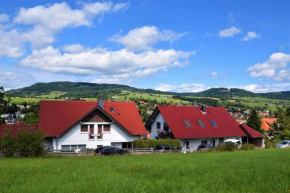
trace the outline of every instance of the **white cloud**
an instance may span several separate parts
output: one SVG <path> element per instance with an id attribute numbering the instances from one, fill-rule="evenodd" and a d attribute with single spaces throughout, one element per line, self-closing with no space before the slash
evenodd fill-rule
<path id="1" fill-rule="evenodd" d="M 156 90 L 172 92 L 178 92 L 182 93 L 191 92 L 200 92 L 208 89 L 211 87 L 206 87 L 205 85 L 201 84 L 192 84 L 184 83 L 186 84 L 177 85 L 179 86 L 166 84 L 161 84 L 156 88 L 155 88 Z"/>
<path id="2" fill-rule="evenodd" d="M 0 23 L 3 22 L 8 22 L 9 20 L 9 16 L 5 14 L 0 14 Z"/>
<path id="3" fill-rule="evenodd" d="M 186 93 L 189 92 L 199 92 L 212 88 L 217 88 L 215 87 L 210 87 L 203 84 L 185 83 L 184 84 L 178 85 L 161 84 L 157 87 L 155 88 L 156 90 L 172 92 Z M 252 84 L 240 86 L 227 86 L 227 88 L 238 88 L 243 89 L 256 93 L 276 92 L 283 91 L 289 91 L 290 89 L 290 83 L 285 83 L 283 84 L 261 85 L 256 84 Z"/>
<path id="4" fill-rule="evenodd" d="M 111 10 L 113 6 L 113 3 L 111 2 L 96 2 L 94 3 L 83 3 L 83 10 L 84 14 L 85 14 L 89 16 L 93 17 L 97 15 L 102 14 Z"/>
<path id="5" fill-rule="evenodd" d="M 11 23 L 7 23 L 6 26 L 0 25 L 0 57 L 5 56 L 14 58 L 22 56 L 25 52 L 24 45 L 26 43 L 31 43 L 33 49 L 38 49 L 46 47 L 55 41 L 55 35 L 64 28 L 73 28 L 81 26 L 91 26 L 94 18 L 98 16 L 103 16 L 104 13 L 124 10 L 128 7 L 127 3 L 112 4 L 112 2 L 78 3 L 82 6 L 76 9 L 72 9 L 66 2 L 42 5 L 29 8 L 21 8 L 17 14 L 13 19 L 13 26 Z M 0 14 L 0 23 L 9 22 L 9 16 L 5 14 Z M 19 23 L 27 26 L 18 28 Z"/>
<path id="6" fill-rule="evenodd" d="M 84 47 L 82 45 L 78 44 L 73 44 L 71 45 L 66 45 L 61 49 L 64 51 L 70 52 L 73 53 L 80 53 L 84 51 Z"/>
<path id="7" fill-rule="evenodd" d="M 261 36 L 256 34 L 256 33 L 251 31 L 249 32 L 248 32 L 246 36 L 241 40 L 244 41 L 248 41 L 254 39 L 260 38 Z"/>
<path id="8" fill-rule="evenodd" d="M 40 50 L 33 50 L 32 54 L 28 56 L 19 63 L 23 66 L 30 67 L 50 72 L 77 74 L 84 74 L 88 75 L 92 74 L 103 75 L 116 75 L 133 74 L 137 77 L 146 76 L 156 72 L 159 70 L 166 70 L 171 67 L 188 65 L 188 58 L 196 53 L 194 52 L 190 52 L 176 51 L 172 49 L 167 50 L 147 51 L 139 53 L 135 53 L 125 49 L 117 51 L 108 51 L 107 49 L 101 48 L 87 49 L 79 53 L 61 53 L 61 51 L 50 46 Z"/>
<path id="9" fill-rule="evenodd" d="M 238 28 L 234 26 L 233 26 L 230 28 L 219 31 L 219 36 L 223 38 L 224 37 L 232 37 L 236 35 L 237 34 L 241 33 L 241 30 Z"/>
<path id="10" fill-rule="evenodd" d="M 23 55 L 25 51 L 23 46 L 23 42 L 24 42 L 21 37 L 21 33 L 20 35 L 16 30 L 12 30 L 8 32 L 4 31 L 0 29 L 0 58 L 3 56 L 7 56 L 12 58 L 16 58 L 21 56 Z"/>
<path id="11" fill-rule="evenodd" d="M 56 3 L 52 5 L 42 5 L 31 8 L 25 9 L 27 8 L 21 8 L 18 14 L 19 15 L 14 18 L 14 23 L 19 23 L 37 26 L 40 26 L 49 29 L 56 30 L 60 30 L 65 27 L 76 27 L 84 25 L 90 25 L 90 22 L 87 20 L 85 12 L 81 10 L 76 9 L 72 10 L 68 4 L 64 2 L 61 3 Z"/>
<path id="12" fill-rule="evenodd" d="M 248 68 L 247 71 L 249 71 L 250 76 L 255 77 L 262 77 L 271 78 L 275 80 L 281 80 L 279 81 L 289 80 L 289 76 L 288 75 L 290 70 L 287 67 L 290 62 L 290 54 L 286 54 L 281 52 L 277 53 L 275 53 L 270 56 L 269 60 L 265 61 L 265 62 L 260 64 L 260 63 L 255 64 L 255 65 Z M 278 74 L 277 72 L 278 70 Z"/>
<path id="13" fill-rule="evenodd" d="M 111 38 L 109 40 L 123 44 L 127 48 L 131 50 L 135 50 L 138 51 L 152 49 L 152 45 L 160 41 L 165 41 L 172 42 L 177 40 L 185 35 L 187 33 L 182 33 L 178 34 L 172 31 L 168 30 L 164 30 L 160 31 L 156 26 L 144 26 L 142 27 L 133 29 L 124 36 L 122 36 L 118 34 Z"/>
<path id="14" fill-rule="evenodd" d="M 231 87 L 234 88 L 239 88 L 243 89 L 256 93 L 261 93 L 274 92 L 285 91 L 289 91 L 290 89 L 290 83 L 283 83 L 285 84 L 280 84 L 264 85 L 252 84 L 243 86 L 235 87 Z"/>
<path id="15" fill-rule="evenodd" d="M 34 77 L 32 75 L 28 74 L 17 74 L 11 71 L 5 71 L 1 70 L 0 73 L 0 86 L 3 86 L 5 90 L 8 90 L 14 88 L 20 88 L 33 84 L 35 81 Z"/>
<path id="16" fill-rule="evenodd" d="M 234 14 L 231 10 L 231 12 L 229 12 L 227 16 L 228 20 L 228 24 L 230 25 L 234 24 L 235 20 Z"/>
<path id="17" fill-rule="evenodd" d="M 113 12 L 116 12 L 120 10 L 126 10 L 129 6 L 129 2 L 127 3 L 121 3 L 114 5 L 113 10 Z"/>
<path id="18" fill-rule="evenodd" d="M 275 78 L 275 80 L 280 81 L 290 81 L 290 69 L 286 69 L 288 70 L 280 70 Z"/>

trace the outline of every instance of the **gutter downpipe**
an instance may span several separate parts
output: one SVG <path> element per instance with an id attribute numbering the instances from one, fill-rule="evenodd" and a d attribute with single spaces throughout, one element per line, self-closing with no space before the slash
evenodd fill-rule
<path id="1" fill-rule="evenodd" d="M 59 134 L 56 139 L 56 151 L 58 151 L 58 142 Z"/>

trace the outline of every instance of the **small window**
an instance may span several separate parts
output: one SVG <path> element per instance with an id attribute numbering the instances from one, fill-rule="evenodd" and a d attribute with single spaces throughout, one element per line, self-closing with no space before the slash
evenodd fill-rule
<path id="1" fill-rule="evenodd" d="M 71 150 L 76 150 L 77 149 L 77 145 L 71 145 Z"/>
<path id="2" fill-rule="evenodd" d="M 61 148 L 62 151 L 65 151 L 70 150 L 70 145 L 62 145 Z"/>
<path id="3" fill-rule="evenodd" d="M 205 125 L 202 120 L 197 120 L 197 121 L 200 126 L 201 127 L 205 127 Z"/>
<path id="4" fill-rule="evenodd" d="M 187 128 L 190 128 L 191 126 L 191 125 L 188 120 L 184 120 L 184 122 Z"/>
<path id="5" fill-rule="evenodd" d="M 86 145 L 78 145 L 78 149 L 80 149 L 81 150 L 86 148 Z"/>
<path id="6" fill-rule="evenodd" d="M 89 138 L 90 140 L 94 140 L 94 125 L 89 125 L 90 129 L 90 133 Z"/>
<path id="7" fill-rule="evenodd" d="M 161 123 L 159 122 L 157 122 L 157 129 L 161 129 Z"/>
<path id="8" fill-rule="evenodd" d="M 217 124 L 214 120 L 210 120 L 211 124 L 215 127 L 219 126 Z"/>
<path id="9" fill-rule="evenodd" d="M 88 132 L 88 125 L 81 125 L 81 132 Z"/>
<path id="10" fill-rule="evenodd" d="M 104 125 L 104 126 L 103 129 L 104 127 L 104 132 L 110 132 L 110 125 Z"/>
<path id="11" fill-rule="evenodd" d="M 202 139 L 201 144 L 206 145 L 207 144 L 207 140 L 203 140 Z"/>
<path id="12" fill-rule="evenodd" d="M 110 112 L 115 112 L 115 111 L 114 107 L 110 107 Z"/>

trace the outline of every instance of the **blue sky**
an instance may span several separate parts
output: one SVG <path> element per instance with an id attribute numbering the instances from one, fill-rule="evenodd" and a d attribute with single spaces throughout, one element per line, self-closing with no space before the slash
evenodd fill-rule
<path id="1" fill-rule="evenodd" d="M 30 0 L 16 1 L 1 0 L 0 12 L 0 85 L 7 89 L 20 88 L 37 82 L 72 81 L 125 84 L 139 88 L 151 88 L 165 91 L 188 92 L 197 92 L 214 87 L 241 88 L 255 92 L 290 91 L 290 4 L 288 0 L 218 1 L 209 0 L 201 1 L 83 1 L 34 1 Z"/>

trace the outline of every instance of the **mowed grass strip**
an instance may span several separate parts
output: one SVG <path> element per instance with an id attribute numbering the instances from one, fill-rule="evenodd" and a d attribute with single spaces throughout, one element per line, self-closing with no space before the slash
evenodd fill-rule
<path id="1" fill-rule="evenodd" d="M 135 156 L 88 157 L 54 158 L 0 159 L 0 192 L 112 192 L 223 192 L 289 192 L 290 188 L 290 149 L 273 149 L 271 150 L 249 151 L 214 153 L 174 154 L 162 154 Z"/>

